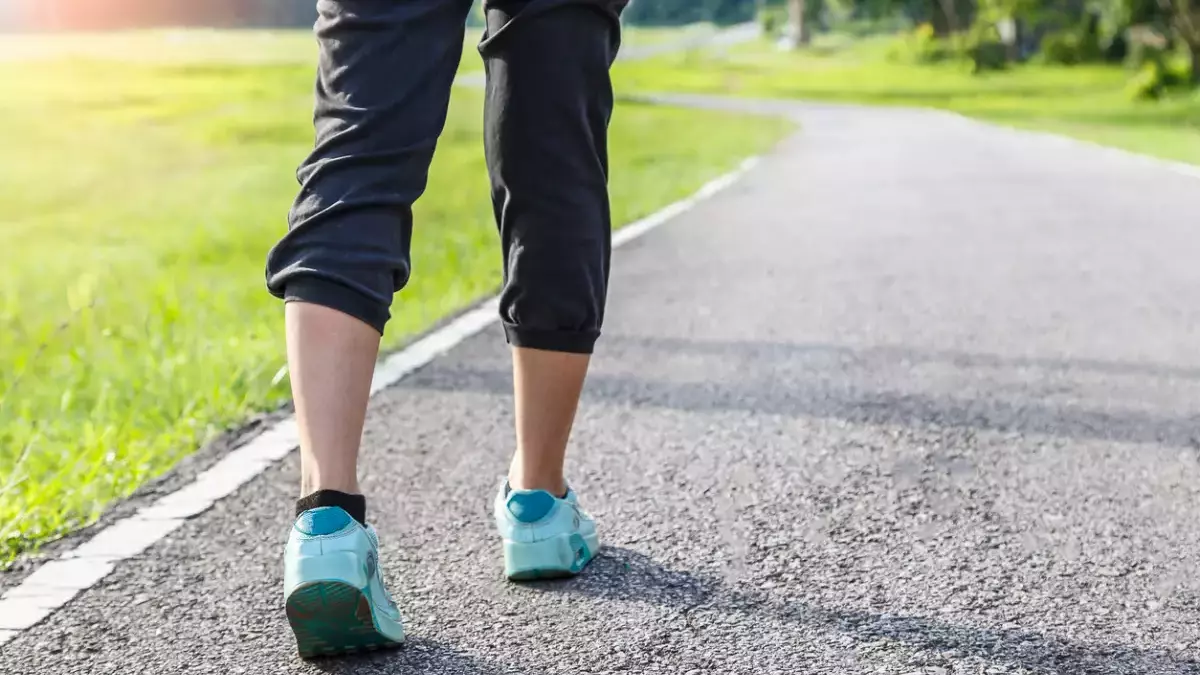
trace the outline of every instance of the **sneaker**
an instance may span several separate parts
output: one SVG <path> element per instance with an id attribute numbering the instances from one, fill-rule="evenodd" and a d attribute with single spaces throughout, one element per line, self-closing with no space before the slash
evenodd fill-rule
<path id="1" fill-rule="evenodd" d="M 594 520 L 579 507 L 575 491 L 569 490 L 563 499 L 542 490 L 511 490 L 505 481 L 494 502 L 494 517 L 503 542 L 505 573 L 508 579 L 515 581 L 562 578 L 575 576 L 591 561 L 601 547 Z"/>
<path id="2" fill-rule="evenodd" d="M 294 523 L 285 553 L 285 594 L 286 612 L 302 658 L 353 653 L 397 646 L 405 639 L 399 612 L 385 588 L 378 562 L 378 537 L 373 527 L 360 525 L 344 510 L 334 507 L 320 507 L 302 513 Z"/>

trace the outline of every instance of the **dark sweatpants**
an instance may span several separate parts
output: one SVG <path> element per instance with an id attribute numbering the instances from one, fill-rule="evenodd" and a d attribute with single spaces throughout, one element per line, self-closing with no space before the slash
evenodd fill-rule
<path id="1" fill-rule="evenodd" d="M 287 300 L 320 304 L 354 316 L 383 333 L 392 298 L 409 280 L 412 206 L 426 188 L 428 168 L 445 121 L 450 90 L 460 59 L 470 0 L 319 0 L 316 31 L 320 48 L 315 119 L 316 147 L 297 172 L 302 188 L 289 216 L 290 230 L 268 256 L 267 279 L 270 292 Z M 554 351 L 591 353 L 603 320 L 611 248 L 610 213 L 607 189 L 607 129 L 614 101 L 608 73 L 620 43 L 619 14 L 626 0 L 494 0 L 486 6 L 487 32 L 479 48 L 486 65 L 485 149 L 504 260 L 501 312 L 509 341 L 514 345 Z"/>

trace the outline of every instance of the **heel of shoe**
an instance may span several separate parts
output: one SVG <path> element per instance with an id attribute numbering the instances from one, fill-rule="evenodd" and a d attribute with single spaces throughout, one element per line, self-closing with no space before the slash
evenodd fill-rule
<path id="1" fill-rule="evenodd" d="M 357 555 L 347 551 L 289 558 L 285 563 L 287 567 L 285 576 L 298 586 L 309 583 L 326 581 L 339 582 L 355 588 L 365 588 L 369 581 L 366 568 Z"/>
<path id="2" fill-rule="evenodd" d="M 366 591 L 369 581 L 366 568 L 356 554 L 349 552 L 336 552 L 319 555 L 292 558 L 287 561 L 287 576 L 294 585 L 286 595 L 286 614 L 296 639 L 301 658 L 355 653 L 397 646 L 403 639 L 402 628 L 384 617 L 377 617 Z"/>
<path id="3" fill-rule="evenodd" d="M 307 659 L 316 657 L 357 653 L 397 647 L 403 642 L 403 633 L 399 626 L 393 626 L 389 636 L 377 624 L 370 602 L 361 590 L 345 583 L 333 581 L 319 581 L 303 584 L 296 588 L 287 598 L 286 613 L 297 642 L 297 648 L 301 657 Z"/>
<path id="4" fill-rule="evenodd" d="M 559 579 L 575 576 L 590 562 L 595 553 L 596 543 L 590 544 L 579 534 L 564 534 L 534 543 L 524 543 L 505 540 L 503 545 L 506 577 L 513 581 L 527 581 L 549 579 Z"/>

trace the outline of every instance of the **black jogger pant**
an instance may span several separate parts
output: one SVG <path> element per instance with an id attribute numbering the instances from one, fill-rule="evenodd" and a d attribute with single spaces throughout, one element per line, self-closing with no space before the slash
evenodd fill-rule
<path id="1" fill-rule="evenodd" d="M 320 304 L 354 316 L 383 333 L 392 298 L 409 280 L 412 206 L 425 189 L 429 165 L 446 118 L 450 90 L 460 61 L 470 0 L 320 0 L 316 31 L 320 48 L 315 119 L 316 147 L 297 172 L 302 188 L 289 216 L 289 231 L 267 257 L 267 284 L 272 293 L 287 300 Z M 501 312 L 509 342 L 520 347 L 590 354 L 602 325 L 609 272 L 611 229 L 607 184 L 607 129 L 614 101 L 608 74 L 620 43 L 619 15 L 626 0 L 492 0 L 486 4 L 487 31 L 480 47 L 486 69 L 485 149 L 504 260 Z"/>

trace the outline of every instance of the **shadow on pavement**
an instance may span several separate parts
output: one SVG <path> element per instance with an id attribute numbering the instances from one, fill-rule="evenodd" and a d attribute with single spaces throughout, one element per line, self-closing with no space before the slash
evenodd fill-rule
<path id="1" fill-rule="evenodd" d="M 359 656 L 312 660 L 308 665 L 312 670 L 333 675 L 451 675 L 506 675 L 518 671 L 462 654 L 442 644 L 427 639 L 409 637 L 402 648 Z"/>
<path id="2" fill-rule="evenodd" d="M 1111 643 L 1081 644 L 1031 631 L 956 624 L 920 616 L 900 616 L 847 609 L 828 608 L 774 598 L 767 593 L 731 588 L 720 580 L 699 577 L 686 571 L 667 569 L 641 553 L 626 548 L 606 547 L 585 574 L 571 581 L 533 585 L 543 592 L 577 594 L 612 600 L 654 603 L 678 609 L 690 628 L 702 634 L 701 620 L 691 619 L 695 612 L 768 616 L 806 630 L 847 635 L 864 645 L 884 639 L 902 642 L 912 648 L 949 657 L 972 656 L 998 665 L 1015 666 L 1046 675 L 1069 673 L 1112 675 L 1131 673 L 1153 673 L 1163 675 L 1182 675 L 1200 672 L 1200 661 L 1175 656 L 1165 650 L 1149 650 Z"/>
<path id="3" fill-rule="evenodd" d="M 1094 407 L 1071 403 L 1054 404 L 1045 387 L 1071 388 L 1073 376 L 1133 377 L 1185 381 L 1188 386 L 1200 385 L 1200 369 L 1102 360 L 1026 358 L 891 346 L 859 348 L 833 345 L 756 342 L 718 342 L 614 336 L 606 339 L 605 349 L 614 359 L 630 353 L 637 362 L 660 364 L 671 358 L 705 356 L 720 358 L 723 365 L 744 364 L 737 377 L 714 381 L 699 380 L 694 359 L 680 371 L 691 374 L 689 381 L 596 372 L 589 376 L 584 398 L 606 402 L 696 412 L 746 411 L 764 414 L 839 419 L 854 423 L 924 427 L 934 426 L 1140 443 L 1200 449 L 1200 414 L 1173 416 L 1146 410 L 1122 409 L 1097 400 Z M 402 382 L 399 387 L 459 391 L 481 391 L 510 396 L 512 375 L 506 370 L 439 366 Z M 1018 391 L 1010 384 L 991 386 L 984 377 L 973 391 L 919 391 L 920 380 L 905 373 L 919 364 L 932 364 L 956 370 L 989 370 L 1024 374 Z M 1029 380 L 1029 371 L 1038 371 L 1044 378 Z"/>
<path id="4" fill-rule="evenodd" d="M 1127 376 L 1148 376 L 1200 380 L 1200 368 L 1158 363 L 1144 363 L 1088 358 L 1059 358 L 1001 355 L 955 350 L 921 348 L 901 345 L 851 346 L 822 343 L 797 343 L 762 341 L 721 341 L 614 335 L 604 337 L 604 345 L 612 344 L 618 348 L 640 348 L 671 353 L 706 354 L 754 359 L 783 357 L 792 360 L 820 355 L 839 355 L 858 360 L 901 360 L 913 363 L 946 363 L 966 368 L 983 367 L 1013 369 L 1035 368 L 1052 371 L 1078 371 Z"/>

